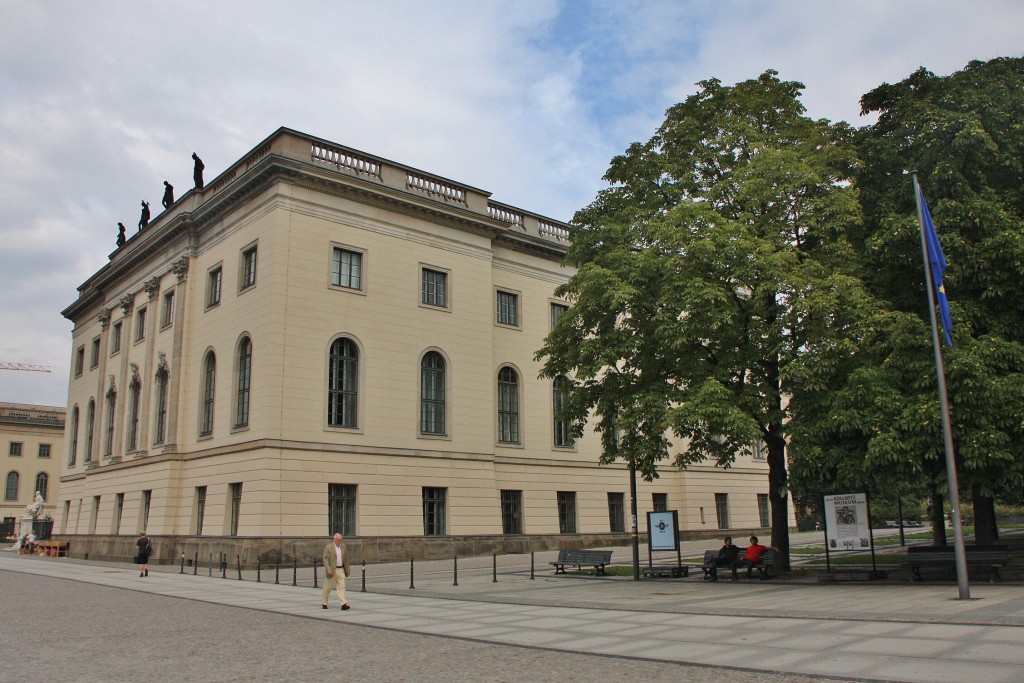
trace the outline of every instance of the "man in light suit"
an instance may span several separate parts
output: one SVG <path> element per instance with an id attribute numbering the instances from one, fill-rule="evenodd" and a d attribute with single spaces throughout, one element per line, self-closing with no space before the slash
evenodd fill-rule
<path id="1" fill-rule="evenodd" d="M 341 610 L 350 610 L 350 605 L 346 602 L 345 585 L 345 580 L 350 574 L 348 559 L 342 542 L 343 538 L 342 534 L 336 532 L 332 542 L 327 544 L 323 553 L 323 562 L 326 572 L 324 583 L 322 599 L 322 609 L 328 609 L 328 601 L 332 588 L 336 587 L 341 605 Z"/>

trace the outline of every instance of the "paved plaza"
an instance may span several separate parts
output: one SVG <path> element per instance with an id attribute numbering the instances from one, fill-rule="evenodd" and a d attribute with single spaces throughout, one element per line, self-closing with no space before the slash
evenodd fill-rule
<path id="1" fill-rule="evenodd" d="M 759 671 L 759 680 L 792 683 L 811 680 L 1005 683 L 1021 681 L 1024 668 L 1024 588 L 1018 583 L 973 583 L 971 600 L 958 600 L 956 583 L 865 582 L 833 584 L 778 582 L 705 583 L 698 579 L 633 581 L 627 577 L 555 576 L 539 560 L 533 577 L 520 558 L 461 560 L 457 587 L 452 563 L 417 563 L 414 576 L 403 565 L 369 566 L 365 593 L 358 566 L 349 581 L 350 611 L 322 610 L 310 575 L 291 585 L 292 573 L 263 573 L 259 584 L 251 571 L 239 582 L 236 574 L 162 567 L 145 580 L 130 565 L 14 555 L 0 552 L 0 590 L 7 617 L 0 633 L 0 681 L 105 680 L 183 680 L 238 681 L 305 680 L 338 667 L 338 678 L 389 681 L 613 681 L 740 681 Z"/>

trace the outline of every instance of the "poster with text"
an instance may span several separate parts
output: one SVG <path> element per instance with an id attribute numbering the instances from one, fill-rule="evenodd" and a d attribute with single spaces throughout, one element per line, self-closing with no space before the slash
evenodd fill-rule
<path id="1" fill-rule="evenodd" d="M 654 551 L 663 550 L 678 550 L 677 521 L 677 511 L 665 511 L 663 512 L 647 512 L 648 520 L 650 544 L 650 549 Z"/>
<path id="2" fill-rule="evenodd" d="M 829 551 L 840 551 L 867 550 L 871 548 L 871 540 L 866 493 L 829 495 L 824 497 L 824 512 Z"/>

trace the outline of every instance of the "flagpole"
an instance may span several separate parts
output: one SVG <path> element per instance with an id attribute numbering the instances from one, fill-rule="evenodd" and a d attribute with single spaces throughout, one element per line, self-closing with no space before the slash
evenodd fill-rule
<path id="1" fill-rule="evenodd" d="M 911 171 L 919 224 L 920 238 L 924 261 L 925 280 L 927 288 L 932 336 L 937 374 L 939 398 L 940 402 L 951 515 L 951 522 L 953 527 L 954 549 L 960 599 L 970 599 L 966 558 L 960 512 L 960 502 L 956 464 L 953 446 L 948 400 L 944 374 L 944 366 L 938 330 L 934 288 L 926 239 L 921 190 L 916 171 Z"/>

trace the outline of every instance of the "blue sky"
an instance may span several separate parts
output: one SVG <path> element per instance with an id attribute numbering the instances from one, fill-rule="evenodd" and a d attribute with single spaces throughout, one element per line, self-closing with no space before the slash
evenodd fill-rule
<path id="1" fill-rule="evenodd" d="M 883 82 L 899 81 L 921 66 L 945 75 L 974 59 L 1021 55 L 1024 4 L 1018 0 L 864 0 L 844 3 L 815 0 L 708 1 L 410 0 L 270 2 L 266 0 L 164 1 L 0 0 L 0 251 L 0 361 L 51 365 L 52 374 L 0 371 L 0 401 L 64 405 L 71 354 L 71 326 L 59 313 L 75 300 L 77 287 L 108 260 L 119 221 L 134 227 L 142 198 L 158 207 L 164 179 L 184 191 L 190 185 L 193 150 L 203 158 L 210 179 L 282 125 L 488 190 L 496 200 L 566 221 L 594 198 L 610 159 L 633 142 L 649 139 L 668 107 L 696 91 L 695 82 L 713 77 L 730 84 L 775 68 L 783 79 L 805 83 L 804 102 L 811 116 L 860 124 L 858 97 Z"/>

